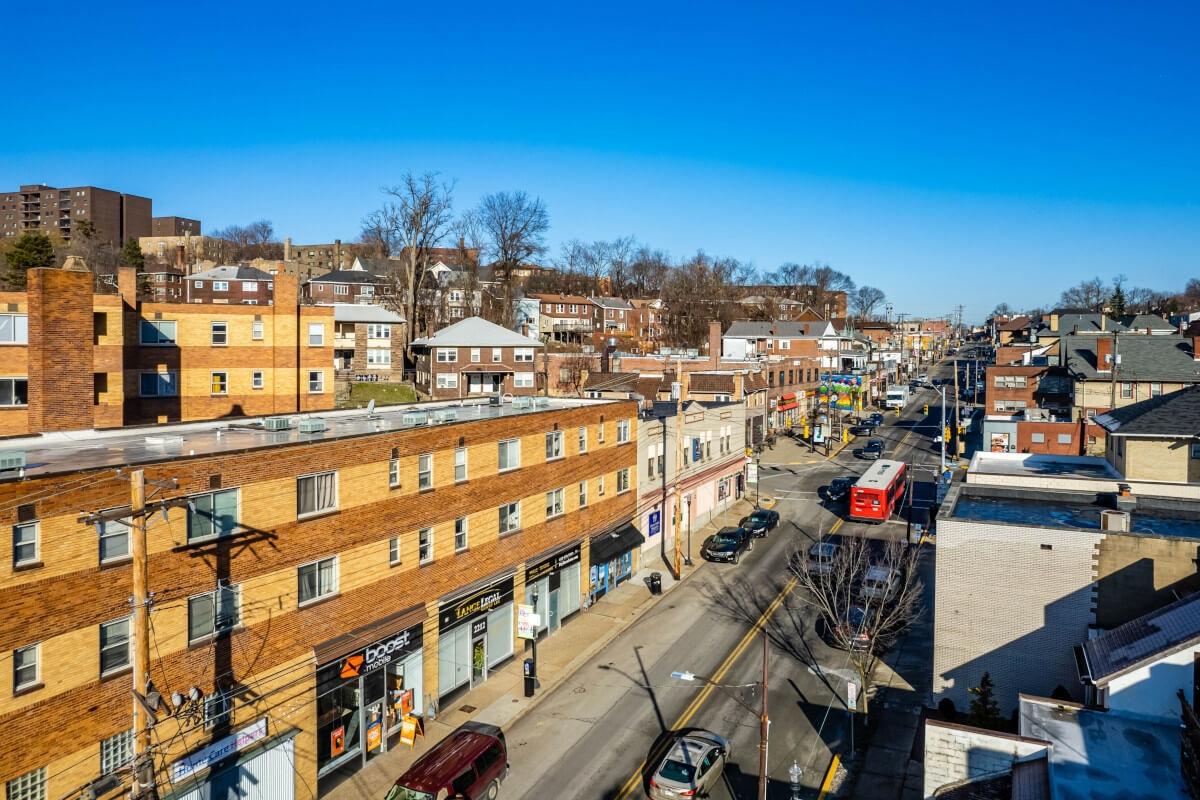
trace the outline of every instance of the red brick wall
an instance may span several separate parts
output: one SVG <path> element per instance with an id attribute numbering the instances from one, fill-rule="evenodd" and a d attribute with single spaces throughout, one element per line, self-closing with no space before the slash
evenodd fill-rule
<path id="1" fill-rule="evenodd" d="M 29 331 L 28 422 L 30 429 L 36 431 L 78 430 L 91 427 L 93 422 L 93 365 L 92 346 L 93 330 L 92 273 L 33 268 L 28 274 Z"/>
<path id="2" fill-rule="evenodd" d="M 1083 452 L 1084 440 L 1083 426 L 1077 422 L 1023 422 L 1017 422 L 1017 451 L 1023 453 L 1062 455 L 1079 455 Z M 1069 435 L 1071 439 L 1070 443 L 1058 443 L 1058 435 Z M 1045 441 L 1039 442 L 1033 441 L 1034 434 L 1041 434 Z"/>

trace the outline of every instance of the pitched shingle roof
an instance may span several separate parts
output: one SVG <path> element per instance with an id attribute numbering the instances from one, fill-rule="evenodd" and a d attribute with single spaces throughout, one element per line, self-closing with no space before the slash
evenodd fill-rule
<path id="1" fill-rule="evenodd" d="M 262 270 L 248 266 L 236 266 L 228 265 L 215 267 L 211 269 L 194 273 L 188 276 L 188 280 L 247 280 L 272 281 L 274 276 Z"/>
<path id="2" fill-rule="evenodd" d="M 1025 316 L 1020 316 L 999 324 L 996 327 L 998 331 L 1015 332 L 1026 330 L 1030 324 L 1029 318 Z"/>
<path id="3" fill-rule="evenodd" d="M 690 374 L 690 391 L 694 392 L 728 394 L 732 394 L 734 390 L 734 377 L 732 373 L 701 373 L 695 372 Z"/>
<path id="4" fill-rule="evenodd" d="M 723 335 L 729 337 L 766 338 L 770 337 L 785 338 L 799 338 L 807 336 L 819 336 L 824 334 L 831 325 L 829 321 L 763 321 L 739 320 L 732 323 L 730 327 Z"/>
<path id="5" fill-rule="evenodd" d="M 1192 386 L 1185 389 L 1156 397 L 1116 409 L 1095 417 L 1094 422 L 1102 427 L 1111 434 L 1176 437 L 1191 437 L 1200 438 L 1200 386 Z"/>
<path id="6" fill-rule="evenodd" d="M 469 317 L 440 330 L 433 335 L 414 340 L 411 345 L 423 347 L 486 346 L 543 347 L 543 343 L 478 317 Z"/>
<path id="7" fill-rule="evenodd" d="M 620 298 L 608 297 L 591 297 L 590 300 L 596 305 L 607 308 L 624 309 L 632 309 L 632 305 L 626 300 Z"/>
<path id="8" fill-rule="evenodd" d="M 1101 684 L 1133 668 L 1158 657 L 1172 653 L 1200 641 L 1200 594 L 1193 594 L 1115 628 L 1087 641 L 1082 645 L 1092 681 Z"/>
<path id="9" fill-rule="evenodd" d="M 356 284 L 379 283 L 383 279 L 366 270 L 349 269 L 347 270 L 334 270 L 319 276 L 311 278 L 308 282 Z"/>
<path id="10" fill-rule="evenodd" d="M 1193 359 L 1191 342 L 1181 336 L 1130 334 L 1119 337 L 1117 351 L 1121 358 L 1116 377 L 1117 381 L 1140 381 L 1200 383 L 1200 363 Z M 1111 373 L 1097 370 L 1097 336 L 1063 336 L 1063 362 L 1073 377 L 1086 380 L 1112 379 Z"/>
<path id="11" fill-rule="evenodd" d="M 586 390 L 599 391 L 635 391 L 636 385 L 640 375 L 636 372 L 589 372 L 582 388 Z"/>

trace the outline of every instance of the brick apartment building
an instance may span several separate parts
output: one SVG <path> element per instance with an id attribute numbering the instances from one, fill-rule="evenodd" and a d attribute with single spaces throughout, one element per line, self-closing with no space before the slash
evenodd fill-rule
<path id="1" fill-rule="evenodd" d="M 364 268 L 359 258 L 351 268 L 334 270 L 311 278 L 303 283 L 305 300 L 320 304 L 366 302 L 374 302 L 382 293 L 387 284 L 386 279 L 376 275 Z"/>
<path id="2" fill-rule="evenodd" d="M 60 189 L 40 184 L 21 185 L 17 191 L 0 193 L 0 236 L 15 237 L 29 231 L 58 234 L 68 241 L 81 222 L 88 222 L 94 227 L 96 239 L 120 246 L 128 239 L 151 235 L 152 226 L 152 199 L 89 186 Z"/>
<path id="3" fill-rule="evenodd" d="M 0 777 L 10 796 L 31 784 L 51 798 L 75 796 L 108 780 L 127 785 L 131 735 L 131 536 L 120 515 L 130 502 L 131 485 L 116 470 L 143 467 L 147 479 L 176 487 L 154 491 L 154 501 L 186 498 L 189 502 L 146 517 L 151 630 L 148 678 L 167 701 L 157 712 L 151 740 L 159 796 L 206 796 L 235 777 L 258 784 L 259 796 L 273 800 L 314 797 L 328 788 L 322 778 L 359 769 L 373 754 L 399 746 L 401 719 L 437 708 L 443 718 L 502 664 L 519 654 L 514 603 L 531 602 L 535 590 L 548 636 L 570 621 L 588 596 L 597 601 L 618 581 L 629 579 L 642 535 L 629 523 L 636 511 L 638 415 L 634 403 L 552 399 L 535 407 L 475 402 L 330 412 L 316 425 L 271 430 L 258 420 L 164 427 L 160 444 L 148 444 L 143 431 L 93 434 L 93 447 L 81 449 L 74 435 L 7 439 L 0 451 L 7 461 L 23 455 L 26 468 L 0 473 L 0 506 L 15 535 L 0 568 L 0 643 L 11 667 L 0 671 L 0 719 L 10 734 L 0 744 Z M 209 746 L 232 755 L 226 762 L 205 761 Z M 78 301 L 70 313 L 91 319 L 91 305 Z M 79 513 L 115 510 L 93 525 Z M 58 275 L 33 277 L 48 290 Z"/>
<path id="4" fill-rule="evenodd" d="M 334 305 L 334 356 L 337 370 L 352 370 L 356 379 L 383 380 L 402 380 L 404 363 L 405 323 L 403 316 L 377 305 L 340 303 Z"/>
<path id="5" fill-rule="evenodd" d="M 333 407 L 333 310 L 299 305 L 295 279 L 281 278 L 278 306 L 263 307 L 202 304 L 139 302 L 136 274 L 124 267 L 118 275 L 118 295 L 93 294 L 94 277 L 89 271 L 30 269 L 27 292 L 0 292 L 0 369 L 6 377 L 0 380 L 0 435 L 12 436 L 55 431 L 329 409 Z"/>
<path id="6" fill-rule="evenodd" d="M 595 308 L 588 298 L 577 295 L 549 294 L 527 294 L 526 298 L 538 304 L 537 332 L 542 339 L 546 341 L 579 343 L 590 340 L 592 331 L 596 328 L 595 318 Z"/>
<path id="7" fill-rule="evenodd" d="M 185 271 L 179 267 L 169 266 L 150 266 L 139 274 L 139 293 L 149 295 L 144 299 L 149 299 L 155 302 L 186 302 Z"/>
<path id="8" fill-rule="evenodd" d="M 294 244 L 289 236 L 284 242 L 283 259 L 295 265 L 296 272 L 303 280 L 335 270 L 349 269 L 354 261 L 354 254 L 338 240 L 331 243 L 317 244 Z"/>
<path id="9" fill-rule="evenodd" d="M 211 269 L 190 274 L 185 281 L 187 302 L 192 303 L 269 306 L 273 304 L 275 275 L 250 266 L 220 266 Z"/>
<path id="10" fill-rule="evenodd" d="M 544 347 L 541 342 L 514 332 L 477 317 L 470 317 L 440 330 L 433 335 L 414 340 L 411 345 L 415 363 L 417 388 L 434 399 L 454 398 L 483 394 L 533 395 L 537 393 L 539 365 L 536 359 Z"/>
<path id="11" fill-rule="evenodd" d="M 176 216 L 152 217 L 151 231 L 150 236 L 155 237 L 168 237 L 201 236 L 201 222 L 197 220 Z"/>

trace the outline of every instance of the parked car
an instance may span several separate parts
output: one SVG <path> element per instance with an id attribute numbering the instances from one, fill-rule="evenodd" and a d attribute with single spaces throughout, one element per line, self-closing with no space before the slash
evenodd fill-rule
<path id="1" fill-rule="evenodd" d="M 833 564 L 839 549 L 839 544 L 827 541 L 814 543 L 808 550 L 804 567 L 810 574 L 821 577 L 831 575 L 833 568 Z"/>
<path id="2" fill-rule="evenodd" d="M 862 435 L 869 436 L 873 434 L 875 426 L 868 423 L 856 425 L 849 428 L 849 430 L 852 435 L 858 436 Z"/>
<path id="3" fill-rule="evenodd" d="M 850 489 L 855 483 L 857 478 L 853 476 L 842 476 L 832 479 L 828 486 L 824 487 L 824 493 L 825 499 L 835 503 L 848 498 Z"/>
<path id="4" fill-rule="evenodd" d="M 701 548 L 702 557 L 710 561 L 724 561 L 737 564 L 743 552 L 747 551 L 752 548 L 751 534 L 743 527 L 725 527 L 706 539 Z"/>
<path id="5" fill-rule="evenodd" d="M 386 796 L 386 800 L 428 800 L 444 797 L 484 798 L 494 800 L 498 797 L 500 784 L 508 774 L 507 750 L 504 734 L 498 726 L 471 721 L 463 724 L 416 761 L 395 783 Z"/>
<path id="6" fill-rule="evenodd" d="M 869 415 L 866 422 L 877 427 L 883 424 L 884 420 L 884 415 L 879 412 L 874 412 Z"/>
<path id="7" fill-rule="evenodd" d="M 826 620 L 824 628 L 827 642 L 835 647 L 857 651 L 869 649 L 875 633 L 875 627 L 878 617 L 878 612 L 876 606 L 854 604 L 849 607 L 840 620 Z"/>
<path id="8" fill-rule="evenodd" d="M 865 446 L 858 451 L 856 451 L 856 455 L 867 460 L 877 460 L 881 458 L 884 452 L 884 444 L 883 439 L 870 439 Z"/>
<path id="9" fill-rule="evenodd" d="M 742 527 L 749 531 L 753 536 L 761 538 L 767 536 L 768 532 L 776 527 L 779 521 L 779 513 L 768 509 L 756 508 L 747 518 L 742 521 Z"/>
<path id="10" fill-rule="evenodd" d="M 708 731 L 692 731 L 676 739 L 650 778 L 648 795 L 651 800 L 680 800 L 684 798 L 706 797 L 719 783 L 730 753 L 730 746 L 725 738 Z"/>
<path id="11" fill-rule="evenodd" d="M 897 569 L 884 566 L 869 566 L 858 588 L 858 596 L 867 603 L 876 605 L 885 604 L 894 598 L 899 588 L 900 582 L 900 575 Z"/>

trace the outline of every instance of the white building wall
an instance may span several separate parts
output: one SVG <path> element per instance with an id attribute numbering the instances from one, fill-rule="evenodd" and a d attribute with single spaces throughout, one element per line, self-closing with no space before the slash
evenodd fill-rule
<path id="1" fill-rule="evenodd" d="M 726 337 L 722 339 L 722 358 L 741 360 L 753 355 L 755 349 L 750 340 L 734 337 Z"/>
<path id="2" fill-rule="evenodd" d="M 1176 692 L 1183 690 L 1190 703 L 1194 703 L 1195 662 L 1199 647 L 1185 649 L 1118 677 L 1108 683 L 1108 707 L 1110 711 L 1172 723 L 1179 721 L 1180 708 Z"/>
<path id="3" fill-rule="evenodd" d="M 1086 640 L 1093 617 L 1093 557 L 1103 536 L 1098 532 L 1025 527 L 971 521 L 942 516 L 938 523 L 935 594 L 933 703 L 949 697 L 962 712 L 970 706 L 969 688 L 976 686 L 985 671 L 990 673 L 1001 710 L 1006 716 L 1018 706 L 1018 692 L 1049 697 L 1060 683 L 1071 690 L 1079 687 L 1072 645 Z"/>
<path id="4" fill-rule="evenodd" d="M 999 735 L 989 731 L 947 725 L 934 721 L 927 721 L 925 729 L 924 798 L 931 800 L 936 790 L 946 785 L 1009 770 L 1015 762 L 1044 752 L 1048 749 L 1045 743 L 1012 736 Z"/>

